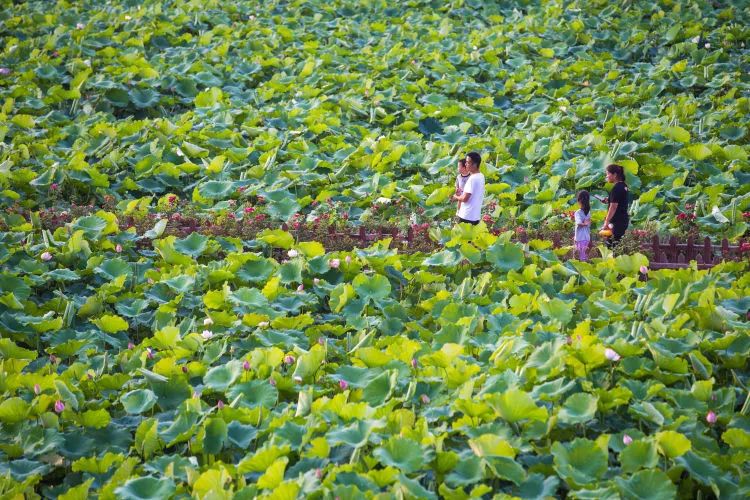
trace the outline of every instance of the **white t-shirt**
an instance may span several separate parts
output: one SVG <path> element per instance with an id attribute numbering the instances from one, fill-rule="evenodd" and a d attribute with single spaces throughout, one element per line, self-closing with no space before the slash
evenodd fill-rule
<path id="1" fill-rule="evenodd" d="M 480 220 L 485 188 L 485 179 L 482 173 L 478 172 L 471 175 L 468 179 L 462 192 L 471 194 L 468 201 L 462 202 L 457 214 L 461 218 L 470 221 L 476 221 Z"/>

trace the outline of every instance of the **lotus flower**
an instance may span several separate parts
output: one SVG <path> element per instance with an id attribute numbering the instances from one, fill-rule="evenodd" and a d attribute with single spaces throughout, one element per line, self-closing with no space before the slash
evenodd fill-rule
<path id="1" fill-rule="evenodd" d="M 39 395 L 41 392 L 41 388 L 39 384 L 37 382 L 35 385 L 34 383 L 33 390 L 34 394 Z"/>
<path id="2" fill-rule="evenodd" d="M 340 259 L 331 259 L 329 262 L 329 266 L 333 269 L 338 269 L 340 265 Z"/>
<path id="3" fill-rule="evenodd" d="M 284 357 L 284 363 L 288 365 L 294 364 L 295 362 L 295 357 L 291 355 L 288 355 Z"/>
<path id="4" fill-rule="evenodd" d="M 57 400 L 54 404 L 54 411 L 59 414 L 60 413 L 65 410 L 65 405 L 63 401 L 59 400 Z"/>
<path id="5" fill-rule="evenodd" d="M 315 286 L 319 285 L 320 281 L 320 279 L 318 278 L 314 278 L 313 282 Z"/>
<path id="6" fill-rule="evenodd" d="M 625 446 L 629 445 L 633 442 L 633 438 L 627 434 L 624 434 L 623 437 L 623 444 L 627 445 Z"/>
<path id="7" fill-rule="evenodd" d="M 342 380 L 339 381 L 339 386 L 341 389 L 342 390 L 347 390 L 347 389 L 349 385 L 346 381 L 342 379 Z"/>
<path id="8" fill-rule="evenodd" d="M 301 284 L 297 287 L 297 292 L 303 292 L 304 290 L 304 286 L 305 285 Z"/>
<path id="9" fill-rule="evenodd" d="M 346 264 L 350 264 L 352 261 L 352 260 L 351 256 L 347 255 L 345 259 Z"/>
<path id="10" fill-rule="evenodd" d="M 706 420 L 709 424 L 713 425 L 717 420 L 717 414 L 712 410 L 708 412 L 706 416 Z"/>
<path id="11" fill-rule="evenodd" d="M 290 249 L 287 253 L 290 258 L 294 258 L 298 256 L 299 254 L 299 252 L 298 251 L 294 249 Z"/>
<path id="12" fill-rule="evenodd" d="M 59 186 L 57 183 L 51 183 L 50 188 L 51 191 L 54 191 L 58 190 Z"/>
<path id="13" fill-rule="evenodd" d="M 420 398 L 421 402 L 426 405 L 430 403 L 430 399 L 428 395 L 424 394 L 422 394 Z"/>
<path id="14" fill-rule="evenodd" d="M 617 352 L 610 348 L 606 348 L 605 351 L 605 355 L 606 359 L 615 362 L 621 359 L 620 355 Z"/>
<path id="15" fill-rule="evenodd" d="M 81 23 L 77 23 L 76 25 L 76 29 L 80 30 L 85 28 L 85 24 Z"/>
<path id="16" fill-rule="evenodd" d="M 243 363 L 243 370 L 248 371 L 250 370 L 251 366 L 249 362 L 250 361 L 245 360 Z"/>
<path id="17" fill-rule="evenodd" d="M 213 333 L 209 330 L 204 330 L 201 334 L 201 335 L 204 340 L 208 340 L 212 338 L 213 337 Z"/>
<path id="18" fill-rule="evenodd" d="M 46 251 L 41 254 L 41 259 L 44 261 L 48 261 L 52 260 L 53 257 L 51 253 Z"/>
<path id="19" fill-rule="evenodd" d="M 649 270 L 647 266 L 643 265 L 641 265 L 639 270 L 641 274 L 648 274 Z"/>
<path id="20" fill-rule="evenodd" d="M 263 328 L 264 328 L 268 327 L 270 323 L 266 321 L 265 321 L 258 323 L 258 327 Z"/>
<path id="21" fill-rule="evenodd" d="M 209 326 L 213 324 L 214 323 L 212 319 L 210 317 L 206 317 L 203 321 L 203 325 L 205 326 Z"/>
<path id="22" fill-rule="evenodd" d="M 219 410 L 223 409 L 224 407 L 225 406 L 223 401 L 221 400 L 219 400 L 216 405 Z"/>
<path id="23" fill-rule="evenodd" d="M 115 252 L 117 253 L 121 253 L 123 250 L 123 248 L 121 244 L 117 244 L 115 247 Z"/>

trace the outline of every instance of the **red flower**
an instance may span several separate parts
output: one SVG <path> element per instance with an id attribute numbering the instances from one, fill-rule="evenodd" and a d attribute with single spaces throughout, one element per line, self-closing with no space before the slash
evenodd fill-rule
<path id="1" fill-rule="evenodd" d="M 170 204 L 174 204 L 177 198 L 175 195 L 171 195 L 168 197 L 168 201 Z"/>
<path id="2" fill-rule="evenodd" d="M 487 224 L 492 224 L 493 222 L 493 220 L 491 216 L 486 214 L 482 217 L 482 220 Z"/>
<path id="3" fill-rule="evenodd" d="M 750 242 L 745 242 L 741 244 L 740 251 L 742 252 L 750 252 Z"/>
<path id="4" fill-rule="evenodd" d="M 343 221 L 344 220 L 348 220 L 349 217 L 348 213 L 346 213 L 342 214 Z"/>
<path id="5" fill-rule="evenodd" d="M 58 190 L 59 186 L 57 183 L 52 183 L 50 186 L 50 190 L 53 191 L 54 191 Z"/>
<path id="6" fill-rule="evenodd" d="M 241 193 L 245 191 L 247 188 L 245 186 L 241 186 L 237 188 L 237 192 Z"/>
<path id="7" fill-rule="evenodd" d="M 748 212 L 743 212 L 743 214 L 742 214 L 744 218 L 750 218 L 750 211 Z"/>
<path id="8" fill-rule="evenodd" d="M 249 206 L 244 208 L 244 211 L 247 215 L 255 211 L 254 207 Z"/>
<path id="9" fill-rule="evenodd" d="M 294 222 L 293 225 L 293 227 L 295 230 L 300 228 L 300 223 L 298 222 Z"/>
<path id="10" fill-rule="evenodd" d="M 687 214 L 683 212 L 681 212 L 677 215 L 677 219 L 679 220 L 683 220 L 687 219 Z"/>

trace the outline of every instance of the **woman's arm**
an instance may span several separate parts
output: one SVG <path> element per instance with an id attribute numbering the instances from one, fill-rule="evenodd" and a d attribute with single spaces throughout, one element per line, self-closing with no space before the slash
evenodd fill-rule
<path id="1" fill-rule="evenodd" d="M 611 219 L 614 215 L 619 204 L 617 203 L 610 203 L 609 206 L 608 211 L 603 224 L 602 229 L 607 229 Z"/>

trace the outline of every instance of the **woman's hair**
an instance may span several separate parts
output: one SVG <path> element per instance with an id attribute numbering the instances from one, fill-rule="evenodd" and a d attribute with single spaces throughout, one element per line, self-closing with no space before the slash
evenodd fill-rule
<path id="1" fill-rule="evenodd" d="M 625 181 L 625 174 L 624 169 L 622 166 L 615 164 L 610 164 L 606 167 L 606 171 L 616 176 L 619 181 Z"/>
<path id="2" fill-rule="evenodd" d="M 465 159 L 461 159 L 458 161 L 459 167 L 466 167 L 466 163 Z"/>
<path id="3" fill-rule="evenodd" d="M 581 205 L 584 214 L 588 215 L 590 212 L 590 195 L 588 191 L 582 189 L 577 196 L 577 200 Z"/>

